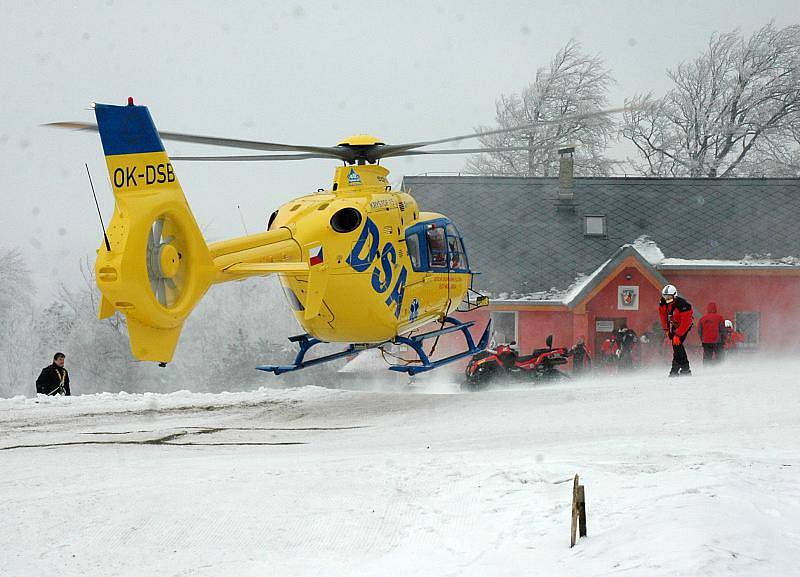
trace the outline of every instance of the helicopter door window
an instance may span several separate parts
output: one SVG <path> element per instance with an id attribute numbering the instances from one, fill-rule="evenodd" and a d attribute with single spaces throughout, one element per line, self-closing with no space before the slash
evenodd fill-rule
<path id="1" fill-rule="evenodd" d="M 406 239 L 406 243 L 407 251 L 411 261 L 414 270 L 420 270 L 421 266 L 420 241 L 418 234 L 411 234 Z"/>
<path id="2" fill-rule="evenodd" d="M 447 224 L 447 240 L 449 252 L 449 269 L 464 270 L 468 269 L 466 256 L 461 239 L 456 229 L 452 224 Z"/>
<path id="3" fill-rule="evenodd" d="M 454 269 L 459 269 L 463 268 L 463 256 L 460 247 L 460 239 L 456 237 L 448 237 L 449 253 L 450 260 L 449 263 L 449 268 Z"/>
<path id="4" fill-rule="evenodd" d="M 436 227 L 427 229 L 428 254 L 430 267 L 435 268 L 447 268 L 447 246 L 445 229 L 441 227 Z"/>

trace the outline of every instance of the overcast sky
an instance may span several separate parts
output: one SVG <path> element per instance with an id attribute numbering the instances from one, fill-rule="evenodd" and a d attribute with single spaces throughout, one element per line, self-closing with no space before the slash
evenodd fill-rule
<path id="1" fill-rule="evenodd" d="M 741 28 L 746 34 L 772 20 L 780 27 L 799 22 L 797 1 L 605 2 L 346 2 L 105 2 L 0 2 L 0 94 L 3 102 L 0 111 L 0 246 L 20 246 L 36 273 L 40 301 L 49 300 L 58 281 L 78 283 L 80 258 L 93 255 L 101 234 L 83 163 L 89 162 L 107 222 L 114 206 L 98 136 L 42 129 L 39 124 L 60 120 L 94 120 L 87 107 L 91 101 L 123 104 L 128 96 L 149 107 L 159 129 L 288 143 L 330 145 L 351 134 L 365 132 L 395 143 L 466 133 L 493 121 L 495 100 L 500 94 L 519 91 L 570 37 L 578 40 L 587 51 L 603 55 L 618 81 L 612 92 L 612 107 L 638 92 L 662 93 L 668 85 L 664 69 L 697 55 L 713 32 Z M 329 185 L 335 161 L 311 160 L 285 163 L 178 164 L 176 170 L 196 216 L 211 241 L 243 233 L 238 204 L 250 233 L 264 228 L 267 216 L 284 201 Z M 406 174 L 460 171 L 465 160 L 450 157 L 386 160 L 395 184 Z M 227 153 L 219 149 L 167 143 L 168 153 Z"/>

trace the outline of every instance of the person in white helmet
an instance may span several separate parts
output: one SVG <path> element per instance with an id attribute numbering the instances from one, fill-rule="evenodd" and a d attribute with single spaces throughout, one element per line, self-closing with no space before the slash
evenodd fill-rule
<path id="1" fill-rule="evenodd" d="M 739 332 L 735 331 L 732 321 L 726 319 L 724 322 L 725 326 L 725 333 L 724 348 L 725 352 L 735 352 L 744 343 L 746 339 L 745 335 Z"/>
<path id="2" fill-rule="evenodd" d="M 679 375 L 686 376 L 691 375 L 689 360 L 684 346 L 684 342 L 693 325 L 693 311 L 690 303 L 678 295 L 676 287 L 672 285 L 665 285 L 662 290 L 662 296 L 659 306 L 659 311 L 662 327 L 666 336 L 671 342 L 673 349 L 673 357 L 671 369 L 669 376 L 673 377 Z"/>

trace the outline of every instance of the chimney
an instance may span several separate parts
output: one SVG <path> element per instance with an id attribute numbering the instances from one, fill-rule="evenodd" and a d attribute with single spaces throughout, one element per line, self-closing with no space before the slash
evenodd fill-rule
<path id="1" fill-rule="evenodd" d="M 558 192 L 556 204 L 559 209 L 563 207 L 564 209 L 574 210 L 573 175 L 573 154 L 575 149 L 574 145 L 558 149 L 560 157 L 559 177 Z"/>

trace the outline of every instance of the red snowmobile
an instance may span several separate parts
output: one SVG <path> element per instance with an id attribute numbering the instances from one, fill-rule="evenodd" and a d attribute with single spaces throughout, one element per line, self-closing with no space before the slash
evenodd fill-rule
<path id="1" fill-rule="evenodd" d="M 466 369 L 466 381 L 462 384 L 461 389 L 467 391 L 474 391 L 483 389 L 495 382 L 532 382 L 544 379 L 557 379 L 568 378 L 568 375 L 558 370 L 558 366 L 566 364 L 572 352 L 568 347 L 552 347 L 553 338 L 550 334 L 546 340 L 546 348 L 534 349 L 531 355 L 521 356 L 511 347 L 517 343 L 501 344 L 494 349 L 488 349 L 475 354 L 471 359 Z"/>

